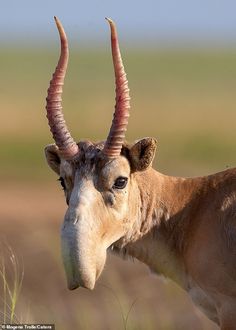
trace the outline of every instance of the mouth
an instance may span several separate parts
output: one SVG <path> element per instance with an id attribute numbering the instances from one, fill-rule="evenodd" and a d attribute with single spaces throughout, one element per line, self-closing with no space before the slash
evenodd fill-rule
<path id="1" fill-rule="evenodd" d="M 80 287 L 80 285 L 75 283 L 68 283 L 68 289 L 72 291 Z"/>
<path id="2" fill-rule="evenodd" d="M 117 255 L 118 254 L 119 254 L 119 256 L 122 251 L 119 247 L 115 246 L 114 243 L 110 245 L 107 250 L 113 254 Z"/>
<path id="3" fill-rule="evenodd" d="M 77 280 L 68 281 L 68 289 L 72 291 L 77 289 L 81 287 L 89 290 L 93 290 L 95 286 L 95 280 L 91 278 L 86 278 L 86 280 L 79 279 Z"/>
<path id="4" fill-rule="evenodd" d="M 124 259 L 125 260 L 127 260 L 129 257 L 128 251 L 126 247 L 120 247 L 115 245 L 115 243 L 114 243 L 110 245 L 107 250 L 111 253 Z"/>
<path id="5" fill-rule="evenodd" d="M 114 245 L 114 243 L 110 245 L 107 249 L 109 252 L 117 254 L 115 253 L 119 253 L 120 249 Z"/>
<path id="6" fill-rule="evenodd" d="M 112 252 L 114 249 L 115 248 L 114 243 L 110 245 L 107 249 L 107 250 Z"/>

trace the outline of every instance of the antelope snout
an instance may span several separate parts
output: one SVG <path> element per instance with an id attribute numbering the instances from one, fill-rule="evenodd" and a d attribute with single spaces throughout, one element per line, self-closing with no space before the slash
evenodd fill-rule
<path id="1" fill-rule="evenodd" d="M 106 249 L 99 244 L 95 244 L 97 233 L 92 230 L 89 226 L 84 226 L 84 222 L 81 218 L 77 222 L 66 219 L 61 231 L 61 239 L 62 255 L 67 281 L 68 289 L 73 290 L 79 287 L 83 287 L 91 290 L 94 289 L 95 283 L 101 272 L 104 266 L 106 255 Z"/>

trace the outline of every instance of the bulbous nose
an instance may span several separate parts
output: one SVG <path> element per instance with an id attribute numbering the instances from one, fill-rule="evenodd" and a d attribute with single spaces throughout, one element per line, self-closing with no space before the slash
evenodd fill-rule
<path id="1" fill-rule="evenodd" d="M 81 228 L 81 224 L 83 228 L 83 222 L 82 225 L 80 219 L 76 220 L 76 218 L 71 221 L 71 217 L 70 219 L 66 219 L 62 227 L 61 234 L 61 238 L 62 256 L 66 274 L 67 282 L 68 289 L 73 290 L 79 287 L 83 287 L 91 290 L 94 288 L 96 279 L 96 259 L 94 253 L 94 248 L 92 248 L 88 238 L 88 236 L 86 240 L 86 233 Z"/>
<path id="2" fill-rule="evenodd" d="M 67 281 L 67 285 L 70 290 L 74 290 L 79 287 L 83 287 L 91 290 L 94 288 L 96 280 L 104 265 L 106 257 L 106 250 L 101 241 L 101 221 L 97 220 L 96 208 L 94 204 L 99 193 L 95 191 L 95 189 L 90 181 L 82 181 L 73 190 L 68 208 L 65 215 L 64 223 L 61 230 L 61 238 L 62 256 L 66 274 Z"/>

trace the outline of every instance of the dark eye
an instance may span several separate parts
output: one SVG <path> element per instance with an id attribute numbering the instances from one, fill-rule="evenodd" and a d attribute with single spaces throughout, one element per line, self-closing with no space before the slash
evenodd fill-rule
<path id="1" fill-rule="evenodd" d="M 60 183 L 64 191 L 65 190 L 66 190 L 65 182 L 63 178 L 61 176 L 58 180 Z"/>
<path id="2" fill-rule="evenodd" d="M 129 178 L 123 177 L 118 177 L 115 181 L 113 187 L 113 188 L 118 189 L 124 189 L 126 186 L 128 179 Z"/>

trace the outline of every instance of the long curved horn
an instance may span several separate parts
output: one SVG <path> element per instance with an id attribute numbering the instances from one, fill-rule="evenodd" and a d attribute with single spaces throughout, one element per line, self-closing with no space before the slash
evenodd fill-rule
<path id="1" fill-rule="evenodd" d="M 64 30 L 62 25 L 58 19 L 54 17 L 58 30 L 60 36 L 61 46 L 61 52 L 57 67 L 56 68 L 49 86 L 46 101 L 47 101 L 46 106 L 48 122 L 55 142 L 58 147 L 61 154 L 65 159 L 70 159 L 77 155 L 79 151 L 78 146 L 75 142 L 71 136 L 69 131 L 66 125 L 62 111 L 62 107 L 61 103 L 62 101 L 61 97 L 63 89 L 62 89 L 66 72 L 68 61 L 69 54 L 67 38 Z"/>
<path id="2" fill-rule="evenodd" d="M 113 62 L 115 75 L 116 87 L 116 102 L 114 115 L 111 128 L 108 136 L 104 146 L 103 153 L 110 158 L 114 158 L 120 155 L 122 145 L 125 139 L 125 133 L 127 129 L 129 115 L 130 103 L 130 98 L 129 93 L 128 82 L 124 68 L 121 56 L 118 42 L 118 38 L 115 23 L 110 19 L 106 18 L 109 23 L 111 31 L 111 42 Z"/>

